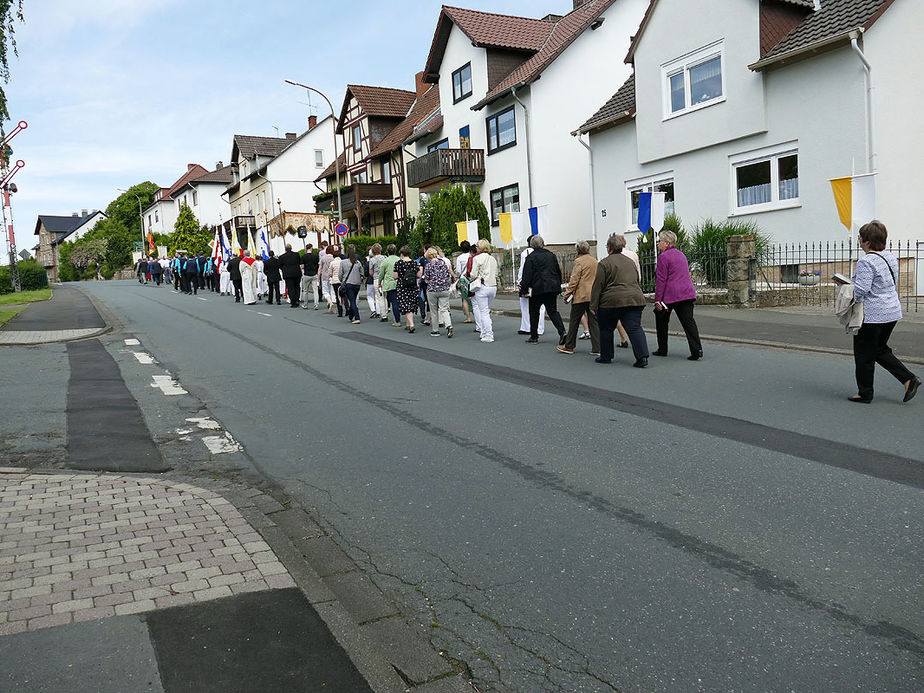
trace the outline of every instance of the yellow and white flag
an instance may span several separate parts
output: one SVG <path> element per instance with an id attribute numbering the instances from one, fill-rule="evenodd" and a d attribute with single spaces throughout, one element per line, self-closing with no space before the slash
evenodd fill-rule
<path id="1" fill-rule="evenodd" d="M 849 231 L 855 230 L 876 218 L 876 173 L 831 179 L 831 185 L 840 221 Z"/>
<path id="2" fill-rule="evenodd" d="M 478 242 L 478 224 L 477 220 L 457 222 L 457 236 L 459 245 L 466 240 L 473 246 Z"/>
<path id="3" fill-rule="evenodd" d="M 232 227 L 231 235 L 232 237 L 232 257 L 241 257 L 241 250 L 239 238 L 238 233 L 236 228 Z"/>

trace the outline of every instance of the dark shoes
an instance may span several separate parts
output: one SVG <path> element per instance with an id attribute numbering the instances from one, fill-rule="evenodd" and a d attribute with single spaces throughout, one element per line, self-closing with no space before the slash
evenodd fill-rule
<path id="1" fill-rule="evenodd" d="M 560 336 L 559 345 L 564 345 L 566 341 L 567 337 L 567 333 L 562 333 L 558 336 Z"/>
<path id="2" fill-rule="evenodd" d="M 691 355 L 686 359 L 692 361 L 696 361 L 702 358 L 703 357 L 703 353 L 704 352 L 700 351 Z"/>
<path id="3" fill-rule="evenodd" d="M 652 351 L 652 355 L 661 357 L 665 357 L 667 356 L 667 352 L 665 351 L 657 350 L 653 352 Z"/>
<path id="4" fill-rule="evenodd" d="M 872 399 L 864 398 L 858 395 L 854 395 L 847 398 L 848 401 L 856 403 L 860 403 L 867 404 L 871 403 Z"/>
<path id="5" fill-rule="evenodd" d="M 902 401 L 906 403 L 913 399 L 922 383 L 921 379 L 916 377 L 909 381 L 906 387 L 906 391 Z"/>
<path id="6" fill-rule="evenodd" d="M 517 334 L 520 335 L 528 335 L 529 333 L 528 331 L 522 330 L 518 330 Z"/>
<path id="7" fill-rule="evenodd" d="M 538 344 L 539 342 L 538 338 L 534 339 L 535 338 L 530 338 L 524 341 L 528 344 Z"/>
<path id="8" fill-rule="evenodd" d="M 630 346 L 628 341 L 624 341 L 617 345 L 619 349 L 620 348 L 626 349 Z"/>
<path id="9" fill-rule="evenodd" d="M 638 359 L 633 363 L 633 367 L 638 368 L 643 368 L 647 367 L 648 363 L 648 359 L 643 357 L 643 358 Z"/>
<path id="10" fill-rule="evenodd" d="M 598 357 L 594 359 L 595 363 L 604 364 L 608 364 L 612 363 L 612 359 L 605 359 L 601 357 Z"/>

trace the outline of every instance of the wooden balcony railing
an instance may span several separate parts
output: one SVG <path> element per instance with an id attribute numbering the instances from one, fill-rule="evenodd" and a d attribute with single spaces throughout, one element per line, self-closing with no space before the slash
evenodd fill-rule
<path id="1" fill-rule="evenodd" d="M 426 187 L 442 181 L 461 182 L 484 182 L 485 172 L 484 149 L 438 149 L 408 163 L 408 186 L 417 188 Z"/>
<path id="2" fill-rule="evenodd" d="M 393 203 L 394 197 L 394 192 L 390 183 L 361 183 L 341 190 L 342 214 L 352 211 L 357 208 L 357 197 L 360 207 L 364 207 L 367 203 L 381 206 L 384 201 Z M 337 200 L 336 191 L 330 191 L 324 197 L 316 198 L 316 208 L 318 212 L 329 212 L 336 208 Z"/>

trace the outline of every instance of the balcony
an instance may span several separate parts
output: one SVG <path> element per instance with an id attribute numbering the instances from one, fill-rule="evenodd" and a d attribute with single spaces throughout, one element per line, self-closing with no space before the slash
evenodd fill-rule
<path id="1" fill-rule="evenodd" d="M 457 182 L 480 183 L 484 181 L 485 173 L 484 149 L 438 149 L 408 163 L 408 187 L 422 188 L 429 187 L 447 182 Z"/>
<path id="2" fill-rule="evenodd" d="M 351 185 L 341 190 L 341 200 L 342 206 L 341 217 L 359 207 L 361 212 L 374 209 L 390 209 L 394 207 L 394 194 L 391 184 L 369 183 Z M 335 211 L 338 196 L 335 190 L 327 193 L 321 197 L 316 198 L 316 208 L 319 213 Z"/>

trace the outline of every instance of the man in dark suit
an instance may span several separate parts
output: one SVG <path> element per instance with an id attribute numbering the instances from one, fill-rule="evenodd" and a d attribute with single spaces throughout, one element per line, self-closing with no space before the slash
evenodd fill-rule
<path id="1" fill-rule="evenodd" d="M 235 255 L 228 261 L 228 269 L 231 280 L 234 286 L 235 296 L 235 302 L 240 302 L 243 294 L 242 287 L 242 276 L 240 270 L 241 256 Z"/>
<path id="2" fill-rule="evenodd" d="M 297 252 L 293 252 L 290 244 L 286 244 L 286 252 L 281 255 L 279 259 L 281 272 L 287 288 L 287 295 L 290 301 L 290 307 L 295 308 L 299 307 L 300 283 L 302 274 L 301 265 L 301 259 Z"/>
<path id="3" fill-rule="evenodd" d="M 280 267 L 280 263 L 279 259 L 275 257 L 274 251 L 270 250 L 268 259 L 263 262 L 263 271 L 267 278 L 268 290 L 268 296 L 267 303 L 272 305 L 274 292 L 276 297 L 276 304 L 281 305 L 279 285 L 281 280 Z"/>
<path id="4" fill-rule="evenodd" d="M 530 335 L 526 342 L 530 344 L 538 344 L 538 329 L 541 306 L 545 306 L 547 315 L 559 333 L 560 344 L 564 344 L 566 333 L 562 319 L 557 308 L 557 297 L 561 292 L 562 276 L 557 256 L 545 248 L 544 240 L 538 235 L 532 235 L 529 240 L 529 246 L 534 250 L 526 258 L 523 264 L 519 295 L 529 297 Z"/>

